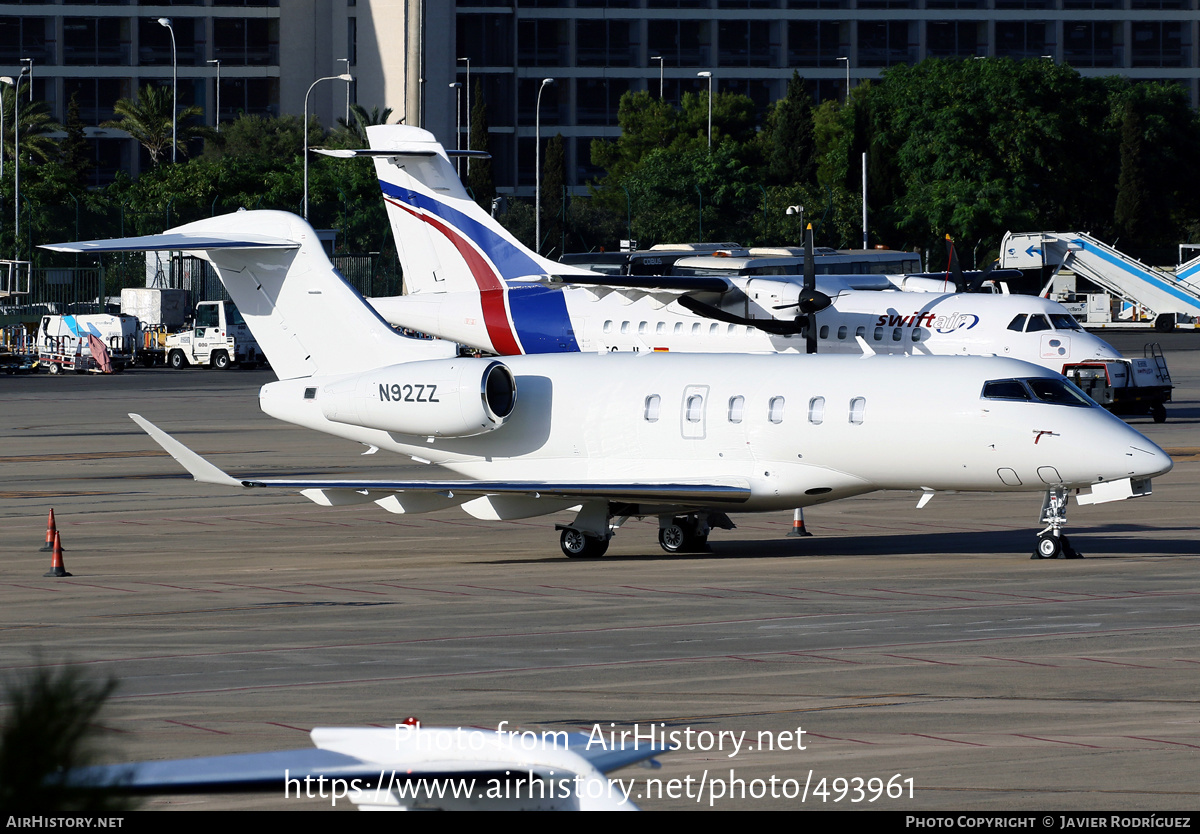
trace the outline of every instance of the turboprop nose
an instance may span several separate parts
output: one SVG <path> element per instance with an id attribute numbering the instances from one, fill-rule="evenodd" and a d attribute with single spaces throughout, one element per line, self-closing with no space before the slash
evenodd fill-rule
<path id="1" fill-rule="evenodd" d="M 1133 471 L 1131 477 L 1154 477 L 1165 474 L 1173 468 L 1173 462 L 1169 455 L 1156 444 L 1139 434 L 1139 442 L 1131 443 L 1126 454 L 1129 456 Z"/>

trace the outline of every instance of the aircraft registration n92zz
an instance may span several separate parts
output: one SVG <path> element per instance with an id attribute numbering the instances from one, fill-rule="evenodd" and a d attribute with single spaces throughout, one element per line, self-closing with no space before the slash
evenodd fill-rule
<path id="1" fill-rule="evenodd" d="M 393 513 L 425 512 L 458 505 L 478 519 L 525 519 L 577 507 L 573 521 L 560 526 L 562 550 L 569 556 L 601 556 L 617 526 L 627 517 L 658 517 L 660 543 L 669 553 L 703 548 L 712 527 L 731 527 L 727 513 L 787 510 L 884 489 L 923 491 L 920 507 L 937 491 L 1045 491 L 1038 552 L 1046 557 L 1073 553 L 1062 532 L 1069 490 L 1086 504 L 1149 494 L 1151 477 L 1169 471 L 1173 462 L 1157 445 L 1095 404 L 1058 374 L 1018 360 L 979 357 L 827 356 L 650 353 L 517 355 L 496 359 L 454 357 L 453 343 L 410 339 L 396 332 L 335 272 L 310 225 L 291 213 L 243 211 L 174 228 L 158 236 L 47 246 L 57 251 L 185 250 L 210 261 L 280 379 L 261 387 L 260 408 L 278 419 L 445 467 L 462 480 L 242 479 L 231 477 L 140 417 L 133 418 L 199 481 L 241 487 L 294 489 L 323 506 L 373 502 Z"/>

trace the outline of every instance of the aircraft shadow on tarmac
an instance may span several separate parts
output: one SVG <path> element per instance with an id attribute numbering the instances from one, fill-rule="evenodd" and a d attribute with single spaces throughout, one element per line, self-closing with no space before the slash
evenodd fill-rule
<path id="1" fill-rule="evenodd" d="M 964 555 L 1007 554 L 1026 559 L 1033 553 L 1036 530 L 900 534 L 884 536 L 852 536 L 822 537 L 819 531 L 812 537 L 745 541 L 711 541 L 712 552 L 670 554 L 660 551 L 632 554 L 609 553 L 596 562 L 692 561 L 701 559 L 798 558 L 808 557 L 938 555 L 957 557 Z M 1166 557 L 1200 555 L 1200 542 L 1190 539 L 1164 540 L 1146 537 L 1145 532 L 1187 531 L 1192 528 L 1147 527 L 1131 524 L 1112 524 L 1077 529 L 1068 533 L 1074 546 L 1087 558 Z M 545 558 L 493 559 L 490 564 L 545 563 Z"/>

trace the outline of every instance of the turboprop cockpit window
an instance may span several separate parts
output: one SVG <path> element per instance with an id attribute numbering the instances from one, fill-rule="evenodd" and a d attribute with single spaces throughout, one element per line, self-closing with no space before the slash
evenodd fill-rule
<path id="1" fill-rule="evenodd" d="M 1069 314 L 1063 314 L 1053 313 L 1049 315 L 1055 330 L 1065 330 L 1080 331 L 1084 328 Z"/>
<path id="2" fill-rule="evenodd" d="M 989 381 L 985 383 L 982 396 L 989 399 L 1032 400 L 1028 390 L 1017 380 L 1005 380 Z"/>
<path id="3" fill-rule="evenodd" d="M 1064 379 L 1042 378 L 1033 378 L 1026 381 L 1038 400 L 1049 403 L 1081 407 L 1090 407 L 1098 405 L 1073 384 Z"/>
<path id="4" fill-rule="evenodd" d="M 1010 323 L 1008 327 L 1009 330 L 1017 332 L 1023 332 L 1027 314 L 1018 314 Z"/>
<path id="5" fill-rule="evenodd" d="M 1037 314 L 1029 316 L 1029 321 L 1025 332 L 1038 332 L 1052 329 L 1050 322 L 1044 315 Z"/>

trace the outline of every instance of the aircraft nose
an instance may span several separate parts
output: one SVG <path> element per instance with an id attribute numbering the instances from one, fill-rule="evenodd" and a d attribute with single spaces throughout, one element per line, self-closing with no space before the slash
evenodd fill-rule
<path id="1" fill-rule="evenodd" d="M 1135 477 L 1154 477 L 1165 474 L 1173 468 L 1173 461 L 1167 453 L 1142 435 L 1141 442 L 1130 444 L 1127 454 L 1130 458 Z"/>

